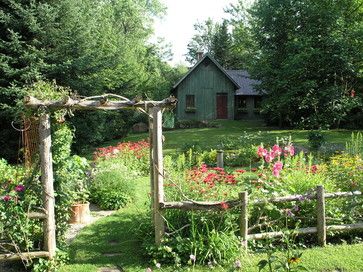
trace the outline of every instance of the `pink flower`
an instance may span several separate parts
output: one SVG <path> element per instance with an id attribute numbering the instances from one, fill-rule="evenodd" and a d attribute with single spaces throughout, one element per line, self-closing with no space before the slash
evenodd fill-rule
<path id="1" fill-rule="evenodd" d="M 290 155 L 290 156 L 294 156 L 295 154 L 295 150 L 293 145 L 289 145 L 285 147 L 284 150 L 284 156 L 286 157 Z"/>
<path id="2" fill-rule="evenodd" d="M 11 196 L 7 195 L 3 197 L 3 201 L 7 202 L 11 200 Z"/>
<path id="3" fill-rule="evenodd" d="M 275 153 L 274 152 L 270 152 L 266 154 L 265 156 L 265 160 L 268 164 L 269 163 L 275 158 Z"/>
<path id="4" fill-rule="evenodd" d="M 283 163 L 280 161 L 279 161 L 275 163 L 273 167 L 273 170 L 277 170 L 278 171 L 282 170 L 283 166 Z"/>
<path id="5" fill-rule="evenodd" d="M 279 146 L 275 144 L 272 148 L 272 150 L 275 156 L 280 156 L 282 154 L 282 150 Z"/>
<path id="6" fill-rule="evenodd" d="M 16 192 L 23 192 L 25 190 L 25 186 L 20 184 L 16 186 L 15 189 Z"/>
<path id="7" fill-rule="evenodd" d="M 266 156 L 267 152 L 267 150 L 260 146 L 259 146 L 257 151 L 257 155 L 260 157 L 262 157 Z"/>
<path id="8" fill-rule="evenodd" d="M 274 170 L 273 171 L 273 175 L 276 177 L 280 177 L 280 173 L 279 175 L 280 171 L 276 169 Z"/>
<path id="9" fill-rule="evenodd" d="M 229 206 L 226 202 L 221 202 L 220 204 L 222 209 L 225 210 L 226 210 L 230 207 Z"/>

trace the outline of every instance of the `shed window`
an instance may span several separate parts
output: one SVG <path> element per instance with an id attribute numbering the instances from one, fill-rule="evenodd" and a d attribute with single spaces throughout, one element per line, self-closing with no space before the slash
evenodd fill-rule
<path id="1" fill-rule="evenodd" d="M 237 103 L 237 109 L 246 109 L 247 107 L 247 101 L 246 97 L 240 96 L 238 96 Z"/>
<path id="2" fill-rule="evenodd" d="M 195 95 L 186 95 L 186 111 L 195 111 Z"/>
<path id="3" fill-rule="evenodd" d="M 186 95 L 186 108 L 195 108 L 195 96 L 193 95 Z"/>

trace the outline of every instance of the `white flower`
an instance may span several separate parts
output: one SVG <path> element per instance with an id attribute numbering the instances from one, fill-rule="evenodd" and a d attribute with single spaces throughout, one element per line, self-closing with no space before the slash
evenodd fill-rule
<path id="1" fill-rule="evenodd" d="M 196 256 L 192 254 L 190 256 L 190 260 L 194 262 L 196 261 Z"/>
<path id="2" fill-rule="evenodd" d="M 161 267 L 161 264 L 159 263 L 157 263 L 155 264 L 158 269 L 162 268 Z"/>
<path id="3" fill-rule="evenodd" d="M 240 260 L 236 260 L 234 264 L 235 268 L 239 268 L 238 269 L 242 267 L 241 261 Z"/>

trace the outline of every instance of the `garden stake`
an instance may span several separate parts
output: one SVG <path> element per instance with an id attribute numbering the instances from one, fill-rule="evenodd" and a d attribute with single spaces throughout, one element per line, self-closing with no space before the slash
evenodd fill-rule
<path id="1" fill-rule="evenodd" d="M 244 191 L 246 192 L 243 192 L 239 193 L 239 197 L 241 204 L 240 224 L 240 235 L 242 239 L 242 244 L 245 250 L 247 250 L 248 244 L 248 210 L 247 212 L 248 204 L 248 192 Z"/>

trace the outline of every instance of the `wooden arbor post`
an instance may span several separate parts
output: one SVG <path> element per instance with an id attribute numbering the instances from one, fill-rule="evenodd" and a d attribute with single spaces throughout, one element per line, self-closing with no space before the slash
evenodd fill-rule
<path id="1" fill-rule="evenodd" d="M 52 164 L 51 141 L 51 125 L 50 118 L 49 114 L 45 114 L 40 117 L 39 128 L 39 145 L 41 165 L 41 180 L 43 188 L 43 203 L 45 211 L 45 216 L 44 220 L 43 225 L 44 244 L 45 250 L 49 252 L 49 257 L 50 259 L 54 258 L 56 249 L 55 216 L 55 203 L 53 183 L 53 168 Z"/>
<path id="2" fill-rule="evenodd" d="M 152 159 L 151 161 L 152 165 L 151 169 L 152 179 L 152 184 L 151 189 L 152 191 L 153 219 L 155 230 L 155 244 L 160 245 L 163 237 L 165 233 L 165 224 L 163 215 L 160 207 L 160 203 L 164 203 L 164 169 L 163 165 L 162 132 L 162 112 L 160 107 L 153 107 L 152 110 L 152 128 L 152 141 L 151 139 L 152 147 Z"/>

